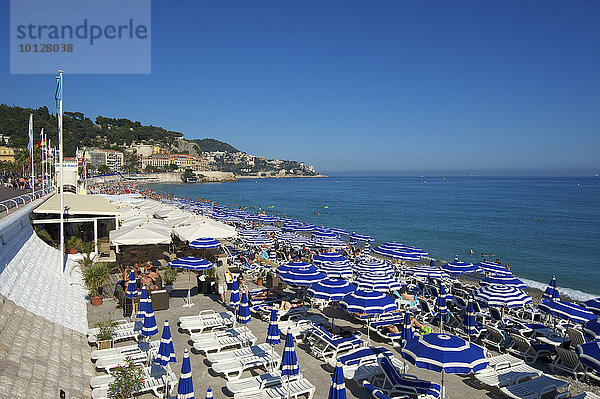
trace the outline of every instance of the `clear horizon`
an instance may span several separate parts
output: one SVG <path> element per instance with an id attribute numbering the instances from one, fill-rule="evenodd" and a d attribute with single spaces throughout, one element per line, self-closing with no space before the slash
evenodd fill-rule
<path id="1" fill-rule="evenodd" d="M 434 4 L 382 1 L 375 4 L 359 1 L 305 1 L 275 2 L 258 0 L 254 2 L 180 2 L 176 8 L 164 1 L 152 1 L 152 75 L 71 75 L 65 70 L 65 111 L 79 111 L 91 116 L 121 117 L 183 133 L 186 138 L 215 138 L 253 155 L 307 162 L 323 174 L 342 173 L 419 175 L 453 175 L 592 176 L 600 171 L 600 56 L 596 17 L 600 9 L 596 2 L 505 2 L 497 4 L 468 1 Z M 55 81 L 52 75 L 10 75 L 8 41 L 0 41 L 4 61 L 0 71 L 1 103 L 36 108 L 44 105 L 53 110 Z M 9 3 L 2 3 L 0 21 L 9 26 Z"/>

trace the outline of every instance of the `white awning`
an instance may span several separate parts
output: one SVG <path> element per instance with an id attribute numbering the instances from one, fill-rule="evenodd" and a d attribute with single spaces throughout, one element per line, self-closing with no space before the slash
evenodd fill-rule
<path id="1" fill-rule="evenodd" d="M 116 245 L 143 245 L 166 244 L 171 243 L 171 230 L 167 228 L 153 225 L 145 225 L 141 226 L 129 226 L 116 230 L 109 231 L 109 236 L 112 243 Z"/>
<path id="2" fill-rule="evenodd" d="M 190 242 L 198 238 L 204 237 L 208 237 L 216 239 L 222 239 L 235 237 L 237 233 L 235 228 L 222 223 L 206 221 L 207 222 L 196 223 L 189 225 L 178 227 L 173 229 L 173 233 L 181 240 L 185 242 Z"/>

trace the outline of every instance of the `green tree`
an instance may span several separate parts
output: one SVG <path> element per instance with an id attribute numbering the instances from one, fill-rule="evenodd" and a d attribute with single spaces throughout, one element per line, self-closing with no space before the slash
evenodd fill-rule
<path id="1" fill-rule="evenodd" d="M 104 175 L 112 173 L 111 172 L 111 171 L 108 167 L 108 166 L 104 164 L 98 166 L 97 170 L 100 175 Z"/>

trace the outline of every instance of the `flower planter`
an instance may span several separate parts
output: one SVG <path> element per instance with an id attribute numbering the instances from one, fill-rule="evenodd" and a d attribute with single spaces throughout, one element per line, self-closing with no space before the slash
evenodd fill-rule
<path id="1" fill-rule="evenodd" d="M 164 284 L 164 289 L 166 290 L 169 295 L 173 292 L 172 291 L 173 285 L 171 284 L 166 284 L 165 286 Z"/>
<path id="2" fill-rule="evenodd" d="M 78 250 L 74 248 L 70 248 L 69 251 L 70 254 L 77 254 L 78 252 Z"/>
<path id="3" fill-rule="evenodd" d="M 97 342 L 97 346 L 99 350 L 104 349 L 109 349 L 114 347 L 114 340 L 110 339 L 112 340 L 101 340 Z"/>
<path id="4" fill-rule="evenodd" d="M 101 305 L 103 301 L 103 297 L 101 296 L 97 297 L 93 297 L 91 298 L 91 302 L 93 306 L 99 306 Z"/>

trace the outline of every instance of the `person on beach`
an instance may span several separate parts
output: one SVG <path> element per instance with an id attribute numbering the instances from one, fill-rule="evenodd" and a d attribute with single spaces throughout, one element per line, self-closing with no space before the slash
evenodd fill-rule
<path id="1" fill-rule="evenodd" d="M 220 295 L 222 304 L 226 306 L 226 300 L 227 286 L 226 275 L 228 270 L 221 260 L 218 260 L 215 269 L 215 286 L 218 294 Z"/>
<path id="2" fill-rule="evenodd" d="M 252 300 L 262 299 L 273 298 L 279 298 L 283 297 L 284 293 L 283 289 L 283 285 L 280 281 L 277 286 L 275 286 L 268 290 L 262 292 L 258 294 L 251 297 Z"/>
<path id="3" fill-rule="evenodd" d="M 398 325 L 392 324 L 385 326 L 382 327 L 385 331 L 391 334 L 395 334 L 400 333 L 403 328 L 403 322 Z M 419 322 L 412 315 L 411 318 L 411 324 L 410 322 L 411 327 L 415 327 L 419 329 L 420 331 L 423 327 L 423 325 Z"/>

